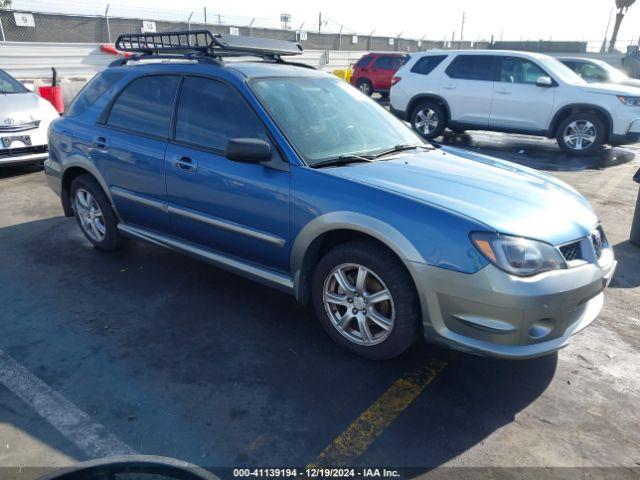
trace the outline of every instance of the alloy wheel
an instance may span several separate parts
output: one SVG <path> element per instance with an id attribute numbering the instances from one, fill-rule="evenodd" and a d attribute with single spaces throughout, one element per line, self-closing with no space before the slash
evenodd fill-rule
<path id="1" fill-rule="evenodd" d="M 78 188 L 75 194 L 75 212 L 79 219 L 82 228 L 84 232 L 88 237 L 97 242 L 102 242 L 106 235 L 106 226 L 104 220 L 103 214 L 97 202 L 90 192 L 82 188 Z"/>
<path id="2" fill-rule="evenodd" d="M 597 137 L 597 130 L 594 124 L 586 120 L 576 120 L 567 126 L 563 134 L 563 138 L 565 143 L 570 149 L 579 151 L 586 149 L 593 145 Z"/>
<path id="3" fill-rule="evenodd" d="M 425 108 L 417 112 L 416 116 L 415 127 L 418 132 L 423 135 L 428 135 L 434 131 L 438 127 L 439 121 L 438 114 L 433 110 L 429 108 Z"/>
<path id="4" fill-rule="evenodd" d="M 371 94 L 370 93 L 370 90 L 371 88 L 368 82 L 361 82 L 359 86 L 359 90 L 363 93 L 367 95 Z"/>
<path id="5" fill-rule="evenodd" d="M 323 301 L 325 310 L 329 317 L 333 326 L 345 337 L 352 342 L 359 345 L 368 346 L 379 344 L 388 338 L 393 329 L 395 318 L 395 308 L 393 299 L 390 291 L 379 276 L 369 268 L 353 263 L 339 265 L 333 269 L 325 279 L 323 290 Z"/>

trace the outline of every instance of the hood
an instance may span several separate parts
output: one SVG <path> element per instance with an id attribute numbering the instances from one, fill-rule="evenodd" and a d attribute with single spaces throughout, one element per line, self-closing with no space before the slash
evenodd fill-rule
<path id="1" fill-rule="evenodd" d="M 630 86 L 636 88 L 640 88 L 640 80 L 636 79 L 632 79 L 630 78 L 626 80 L 622 83 L 622 84 L 626 86 Z"/>
<path id="2" fill-rule="evenodd" d="M 370 163 L 324 169 L 327 173 L 393 192 L 450 210 L 484 224 L 490 229 L 502 233 L 542 240 L 556 245 L 572 241 L 588 235 L 597 224 L 597 217 L 585 198 L 568 185 L 552 177 L 512 163 L 452 147 L 443 147 L 435 151 L 399 155 L 391 159 Z"/>
<path id="3" fill-rule="evenodd" d="M 588 92 L 595 93 L 619 95 L 634 96 L 638 96 L 640 93 L 639 87 L 628 84 L 625 81 L 625 84 L 615 83 L 594 83 L 583 85 L 580 87 Z"/>
<path id="4" fill-rule="evenodd" d="M 8 122 L 15 125 L 32 122 L 38 120 L 50 120 L 59 116 L 51 104 L 46 100 L 31 92 L 19 93 L 0 94 L 0 125 L 4 125 Z"/>

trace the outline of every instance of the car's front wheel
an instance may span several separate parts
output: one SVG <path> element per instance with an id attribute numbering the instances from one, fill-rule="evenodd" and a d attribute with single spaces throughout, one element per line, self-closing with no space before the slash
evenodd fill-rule
<path id="1" fill-rule="evenodd" d="M 361 356 L 372 359 L 387 359 L 397 356 L 407 349 L 418 337 L 420 329 L 419 305 L 413 281 L 404 267 L 394 255 L 383 247 L 372 241 L 357 240 L 337 246 L 324 255 L 315 269 L 312 285 L 313 300 L 316 313 L 323 327 L 334 341 L 343 347 Z"/>
<path id="2" fill-rule="evenodd" d="M 95 179 L 89 175 L 80 175 L 73 180 L 70 191 L 73 211 L 79 226 L 86 237 L 94 247 L 103 250 L 114 250 L 122 246 L 124 240 L 117 228 L 118 220 L 108 199 Z"/>
<path id="3" fill-rule="evenodd" d="M 577 112 L 564 119 L 559 126 L 556 137 L 558 143 L 562 150 L 568 153 L 576 155 L 589 155 L 594 153 L 602 147 L 605 139 L 605 126 L 603 122 L 597 115 L 590 112 Z"/>
<path id="4" fill-rule="evenodd" d="M 439 136 L 443 133 L 446 127 L 446 116 L 442 107 L 435 102 L 425 102 L 420 104 L 413 110 L 411 118 L 411 124 L 414 130 L 424 138 L 430 140 Z"/>

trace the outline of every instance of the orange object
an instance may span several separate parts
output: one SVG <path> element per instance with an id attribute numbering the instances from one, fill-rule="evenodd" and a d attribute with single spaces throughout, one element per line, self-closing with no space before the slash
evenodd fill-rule
<path id="1" fill-rule="evenodd" d="M 64 106 L 62 94 L 62 87 L 58 86 L 40 86 L 39 89 L 39 93 L 41 97 L 49 101 L 61 115 L 64 111 Z"/>
<path id="2" fill-rule="evenodd" d="M 122 56 L 128 59 L 131 55 L 131 53 L 127 52 L 122 52 L 116 49 L 114 44 L 101 44 L 100 47 L 101 51 L 110 54 Z"/>

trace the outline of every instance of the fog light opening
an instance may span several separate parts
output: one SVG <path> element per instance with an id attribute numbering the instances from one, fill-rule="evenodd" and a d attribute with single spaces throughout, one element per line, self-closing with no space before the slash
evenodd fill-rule
<path id="1" fill-rule="evenodd" d="M 529 330 L 529 336 L 534 339 L 540 339 L 545 337 L 550 334 L 554 327 L 554 320 L 547 318 L 538 321 L 533 324 L 532 325 Z"/>

